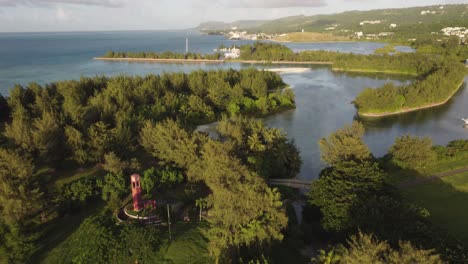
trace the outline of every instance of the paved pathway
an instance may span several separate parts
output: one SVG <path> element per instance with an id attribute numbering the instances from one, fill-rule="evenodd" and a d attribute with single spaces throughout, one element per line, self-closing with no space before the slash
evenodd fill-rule
<path id="1" fill-rule="evenodd" d="M 445 177 L 454 175 L 466 172 L 468 172 L 468 167 L 458 169 L 454 170 L 440 173 L 432 175 L 433 176 L 423 177 L 413 179 L 397 184 L 396 187 L 403 189 L 416 186 L 425 183 L 438 179 Z M 270 179 L 267 184 L 274 185 L 280 185 L 302 190 L 306 192 L 310 190 L 310 188 L 312 181 L 308 181 L 293 179 Z"/>
<path id="2" fill-rule="evenodd" d="M 269 181 L 268 179 L 268 184 L 273 185 L 278 185 L 285 186 L 297 189 L 310 190 L 310 187 L 312 183 L 312 181 L 308 181 L 295 179 L 270 179 Z"/>

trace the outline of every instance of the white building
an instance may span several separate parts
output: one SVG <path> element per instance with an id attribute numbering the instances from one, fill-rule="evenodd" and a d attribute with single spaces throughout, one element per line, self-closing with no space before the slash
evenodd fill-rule
<path id="1" fill-rule="evenodd" d="M 389 36 L 394 35 L 394 32 L 381 32 L 380 31 L 379 36 Z"/>
<path id="2" fill-rule="evenodd" d="M 230 49 L 227 49 L 228 52 L 225 53 L 224 56 L 226 59 L 235 59 L 239 58 L 241 53 L 239 48 L 234 47 Z"/>
<path id="3" fill-rule="evenodd" d="M 375 21 L 364 21 L 360 22 L 361 27 L 362 26 L 366 24 L 379 24 L 383 21 L 377 20 L 373 20 Z"/>
<path id="4" fill-rule="evenodd" d="M 360 32 L 355 32 L 355 36 L 359 38 L 363 37 L 364 35 L 362 31 Z"/>
<path id="5" fill-rule="evenodd" d="M 462 39 L 468 37 L 468 29 L 464 27 L 448 27 L 441 30 L 445 36 L 457 36 Z"/>
<path id="6" fill-rule="evenodd" d="M 438 12 L 434 11 L 427 10 L 425 11 L 421 11 L 421 13 L 420 14 L 422 15 L 435 14 Z"/>

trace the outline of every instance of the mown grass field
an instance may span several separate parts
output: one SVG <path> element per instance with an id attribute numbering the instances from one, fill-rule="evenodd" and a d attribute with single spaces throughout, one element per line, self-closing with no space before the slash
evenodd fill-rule
<path id="1" fill-rule="evenodd" d="M 436 226 L 445 229 L 455 237 L 468 243 L 468 172 L 445 177 L 415 186 L 403 189 L 401 191 L 404 197 L 429 210 L 430 214 L 430 218 Z"/>
<path id="2" fill-rule="evenodd" d="M 388 179 L 389 183 L 393 184 L 397 184 L 412 180 L 419 178 L 424 179 L 438 174 L 452 171 L 463 168 L 468 167 L 468 159 L 459 158 L 461 159 L 457 159 L 438 161 L 434 162 L 426 167 L 415 170 L 398 168 L 390 165 L 387 171 L 389 175 Z M 389 166 L 388 164 L 385 166 Z"/>

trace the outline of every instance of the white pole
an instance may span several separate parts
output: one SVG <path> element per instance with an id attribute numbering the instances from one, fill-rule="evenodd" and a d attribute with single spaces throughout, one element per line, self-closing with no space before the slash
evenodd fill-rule
<path id="1" fill-rule="evenodd" d="M 169 235 L 169 240 L 171 240 L 171 227 L 170 212 L 169 205 L 167 202 L 167 209 L 168 219 Z"/>

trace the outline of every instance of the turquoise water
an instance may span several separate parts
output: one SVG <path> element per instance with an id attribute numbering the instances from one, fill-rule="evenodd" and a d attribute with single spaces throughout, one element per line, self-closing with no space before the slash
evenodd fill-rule
<path id="1" fill-rule="evenodd" d="M 143 31 L 137 32 L 46 33 L 20 33 L 0 34 L 0 92 L 5 95 L 15 83 L 25 85 L 30 82 L 44 83 L 66 79 L 74 79 L 84 76 L 125 74 L 138 75 L 179 71 L 188 72 L 198 69 L 241 68 L 252 66 L 241 64 L 165 64 L 110 62 L 92 60 L 109 50 L 124 51 L 161 51 L 168 50 L 185 52 L 185 37 L 189 38 L 191 52 L 210 53 L 221 44 L 228 45 L 249 43 L 249 41 L 229 41 L 220 36 L 205 36 L 195 31 Z M 283 129 L 296 143 L 300 150 L 303 161 L 300 178 L 307 179 L 315 179 L 323 167 L 317 142 L 320 138 L 357 119 L 355 109 L 350 103 L 363 88 L 379 86 L 387 82 L 405 83 L 411 81 L 404 77 L 381 75 L 368 75 L 336 73 L 324 66 L 310 66 L 307 72 L 291 74 L 282 74 L 283 79 L 295 90 L 297 109 L 264 119 L 268 125 Z M 365 139 L 374 154 L 378 156 L 384 155 L 394 141 L 395 137 L 410 133 L 415 135 L 431 137 L 436 144 L 445 144 L 454 139 L 468 138 L 468 129 L 464 129 L 460 119 L 468 116 L 468 88 L 466 84 L 449 103 L 440 107 L 374 121 L 362 120 L 367 129 Z M 368 42 L 346 43 L 291 43 L 285 44 L 294 50 L 328 50 L 368 54 L 385 44 Z M 409 48 L 402 46 L 401 50 L 411 52 Z M 261 68 L 288 66 L 264 66 L 257 66 Z"/>

